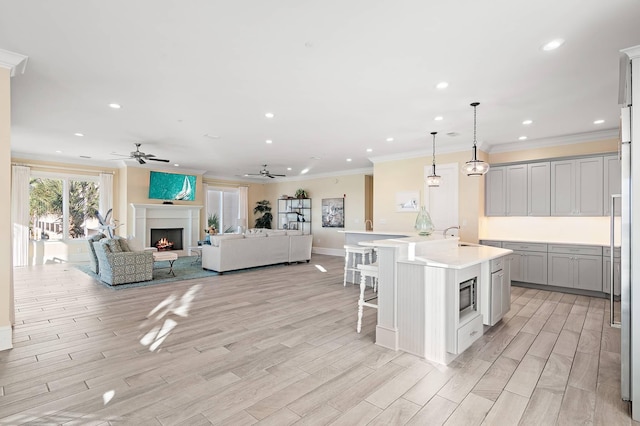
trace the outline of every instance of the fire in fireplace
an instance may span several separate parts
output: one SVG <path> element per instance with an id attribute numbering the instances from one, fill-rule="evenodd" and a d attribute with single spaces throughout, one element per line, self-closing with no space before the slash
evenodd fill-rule
<path id="1" fill-rule="evenodd" d="M 160 251 L 171 250 L 173 249 L 174 243 L 170 241 L 167 240 L 167 238 L 162 238 L 155 244 L 156 248 Z"/>
<path id="2" fill-rule="evenodd" d="M 150 230 L 150 247 L 156 247 L 159 251 L 174 250 L 183 250 L 183 228 L 156 228 Z"/>

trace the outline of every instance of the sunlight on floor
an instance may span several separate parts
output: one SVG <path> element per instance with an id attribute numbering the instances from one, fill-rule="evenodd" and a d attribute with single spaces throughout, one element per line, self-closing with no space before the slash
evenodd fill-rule
<path id="1" fill-rule="evenodd" d="M 321 265 L 317 264 L 315 265 L 314 265 L 319 271 L 327 273 L 326 272 L 328 271 Z"/>
<path id="2" fill-rule="evenodd" d="M 178 324 L 176 320 L 169 318 L 165 318 L 163 324 L 152 326 L 153 323 L 162 321 L 164 317 L 171 314 L 183 318 L 187 317 L 193 300 L 198 292 L 203 286 L 199 284 L 189 288 L 179 300 L 177 294 L 171 294 L 150 311 L 147 316 L 148 320 L 143 323 L 140 328 L 153 327 L 141 337 L 140 342 L 143 346 L 148 346 L 151 352 L 155 352 Z"/>
<path id="3" fill-rule="evenodd" d="M 111 390 L 106 392 L 103 395 L 103 402 L 105 406 L 112 400 L 115 394 L 115 390 Z"/>

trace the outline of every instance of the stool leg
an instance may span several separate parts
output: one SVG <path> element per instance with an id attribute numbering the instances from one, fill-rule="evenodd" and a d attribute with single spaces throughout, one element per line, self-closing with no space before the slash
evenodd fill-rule
<path id="1" fill-rule="evenodd" d="M 363 314 L 364 296 L 365 289 L 366 285 L 366 276 L 360 272 L 360 294 L 358 302 L 358 314 L 357 329 L 357 333 L 361 333 L 361 327 Z"/>
<path id="2" fill-rule="evenodd" d="M 349 252 L 346 248 L 345 250 L 345 258 L 344 277 L 343 286 L 347 287 L 346 286 L 347 275 L 349 264 Z"/>

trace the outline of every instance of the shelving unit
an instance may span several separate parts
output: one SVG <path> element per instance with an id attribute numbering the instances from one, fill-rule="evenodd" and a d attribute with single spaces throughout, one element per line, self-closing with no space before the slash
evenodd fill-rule
<path id="1" fill-rule="evenodd" d="M 311 224 L 312 220 L 311 208 L 312 206 L 310 198 L 283 198 L 278 200 L 277 229 L 295 229 L 302 230 L 304 235 L 311 234 Z"/>

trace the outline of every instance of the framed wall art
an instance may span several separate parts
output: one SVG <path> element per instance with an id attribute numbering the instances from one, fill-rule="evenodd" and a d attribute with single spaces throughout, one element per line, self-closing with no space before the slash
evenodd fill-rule
<path id="1" fill-rule="evenodd" d="M 344 198 L 329 198 L 327 199 L 322 199 L 322 227 L 344 228 Z"/>

